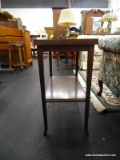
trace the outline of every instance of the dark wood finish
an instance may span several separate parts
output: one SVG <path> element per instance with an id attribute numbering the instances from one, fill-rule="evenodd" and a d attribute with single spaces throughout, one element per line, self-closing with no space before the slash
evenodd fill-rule
<path id="1" fill-rule="evenodd" d="M 101 96 L 103 89 L 103 81 L 102 80 L 98 80 L 98 82 L 100 89 L 98 93 L 96 94 L 99 96 Z"/>
<path id="2" fill-rule="evenodd" d="M 77 77 L 73 76 L 52 76 L 49 81 L 49 82 L 46 94 L 46 102 L 54 102 L 52 101 L 57 102 L 55 101 L 60 102 L 65 102 L 69 101 L 74 102 L 78 101 L 79 102 L 83 101 L 84 103 L 85 99 L 85 94 L 82 87 L 81 86 L 79 82 Z"/>
<path id="3" fill-rule="evenodd" d="M 45 125 L 44 135 L 48 134 L 47 133 L 48 126 L 47 121 L 47 117 L 46 102 L 53 102 L 58 101 L 63 102 L 68 101 L 73 102 L 77 101 L 76 102 L 80 101 L 81 102 L 85 101 L 85 108 L 84 125 L 84 129 L 86 134 L 88 135 L 88 123 L 89 113 L 90 93 L 91 83 L 92 71 L 93 61 L 94 49 L 94 45 L 98 43 L 98 39 L 96 38 L 92 39 L 88 38 L 90 39 L 85 38 L 87 39 L 71 39 L 51 40 L 36 40 L 35 39 L 34 44 L 37 45 L 38 51 L 38 58 L 39 70 L 40 82 L 42 99 L 42 103 L 44 120 L 44 127 Z M 78 68 L 76 64 L 76 72 L 74 77 L 53 77 L 52 74 L 52 58 L 51 53 L 52 51 L 59 52 L 63 51 L 67 52 L 66 51 L 76 52 L 76 63 L 77 65 L 78 63 L 78 56 L 79 52 L 77 51 L 88 51 L 88 55 L 87 72 L 87 77 L 86 86 L 87 84 L 86 91 L 86 97 L 84 92 L 80 86 L 80 84 L 77 79 Z M 48 90 L 45 94 L 45 86 L 44 71 L 43 56 L 43 52 L 47 50 L 48 52 L 49 51 L 50 57 L 49 55 L 50 63 L 50 80 Z M 63 96 L 65 92 L 67 96 L 67 98 L 61 97 L 61 99 L 59 95 L 51 95 L 55 92 L 59 94 L 60 90 L 62 95 L 63 93 Z M 66 85 L 67 81 L 69 85 Z M 72 91 L 73 95 L 70 95 Z M 73 86 L 70 85 L 74 84 L 73 85 Z M 78 95 L 76 94 L 77 92 L 78 94 Z M 67 93 L 70 92 L 69 94 Z M 81 93 L 81 97 L 80 95 Z"/>
<path id="4" fill-rule="evenodd" d="M 40 35 L 36 34 L 38 35 L 30 35 L 31 45 L 31 53 L 32 57 L 36 57 L 36 54 L 35 53 L 37 50 L 36 46 L 34 44 L 34 40 L 40 37 Z"/>
<path id="5" fill-rule="evenodd" d="M 31 41 L 36 39 L 41 36 L 39 35 L 30 35 Z"/>

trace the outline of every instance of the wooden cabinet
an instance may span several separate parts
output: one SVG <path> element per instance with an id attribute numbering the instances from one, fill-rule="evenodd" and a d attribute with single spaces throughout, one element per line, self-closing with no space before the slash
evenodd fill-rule
<path id="1" fill-rule="evenodd" d="M 25 44 L 25 48 L 26 58 L 27 62 L 26 62 L 28 67 L 31 66 L 29 65 L 33 63 L 33 61 L 31 51 L 31 45 L 30 41 L 31 43 L 30 32 L 29 31 L 23 30 L 23 40 Z"/>
<path id="2" fill-rule="evenodd" d="M 63 8 L 64 7 L 60 8 L 56 7 L 51 9 L 53 10 L 53 32 L 54 38 L 58 38 L 59 34 L 60 35 L 64 36 L 65 34 L 65 27 L 61 26 L 60 26 L 57 24 L 58 22 L 59 17 L 62 9 L 65 9 L 65 7 Z"/>
<path id="3" fill-rule="evenodd" d="M 93 18 L 91 17 L 101 17 L 107 12 L 103 11 L 102 11 L 98 9 L 99 10 L 93 9 L 89 11 L 87 10 L 83 10 L 81 13 L 81 26 L 82 34 L 92 34 L 93 24 Z"/>

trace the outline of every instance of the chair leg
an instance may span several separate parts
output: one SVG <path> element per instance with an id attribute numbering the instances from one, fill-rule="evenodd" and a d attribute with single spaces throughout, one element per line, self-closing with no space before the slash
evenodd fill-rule
<path id="1" fill-rule="evenodd" d="M 96 94 L 99 96 L 101 96 L 103 89 L 103 81 L 102 80 L 98 80 L 98 82 L 100 89 L 98 93 Z"/>

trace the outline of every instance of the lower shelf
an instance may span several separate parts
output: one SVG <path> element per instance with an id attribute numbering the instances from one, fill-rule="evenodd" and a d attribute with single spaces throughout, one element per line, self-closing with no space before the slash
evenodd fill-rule
<path id="1" fill-rule="evenodd" d="M 85 92 L 84 92 L 82 87 L 79 82 L 77 77 L 73 76 L 52 76 L 49 81 L 48 86 L 46 93 L 46 102 L 63 102 L 61 101 L 66 102 L 85 102 L 86 98 L 86 96 Z"/>

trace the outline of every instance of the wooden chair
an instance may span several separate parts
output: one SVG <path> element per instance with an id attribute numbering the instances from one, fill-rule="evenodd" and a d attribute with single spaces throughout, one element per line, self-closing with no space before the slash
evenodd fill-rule
<path id="1" fill-rule="evenodd" d="M 76 63 L 76 53 L 74 52 L 67 52 L 65 53 L 64 54 L 64 55 L 66 59 L 66 65 L 67 63 L 67 59 L 70 58 L 72 63 L 71 63 L 75 69 Z M 78 29 L 75 27 L 70 27 L 69 30 L 69 39 L 76 39 L 79 34 L 79 29 Z M 56 56 L 57 70 L 59 69 L 60 63 L 60 57 L 63 53 L 56 52 Z M 62 37 L 59 37 L 60 40 Z"/>
<path id="2" fill-rule="evenodd" d="M 69 58 L 71 59 L 71 63 L 75 69 L 76 61 L 76 53 L 74 52 L 70 52 L 62 53 L 56 52 L 56 57 L 57 71 L 59 69 L 60 63 L 60 57 L 63 56 L 65 57 L 65 61 L 67 65 L 68 61 L 68 57 Z"/>

